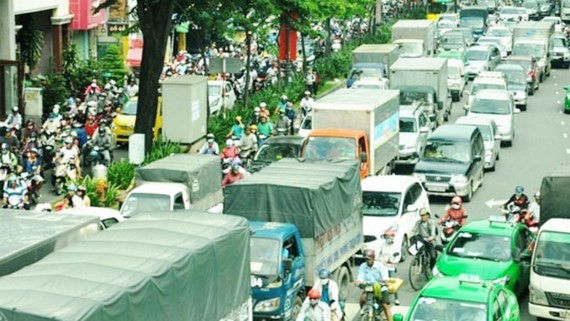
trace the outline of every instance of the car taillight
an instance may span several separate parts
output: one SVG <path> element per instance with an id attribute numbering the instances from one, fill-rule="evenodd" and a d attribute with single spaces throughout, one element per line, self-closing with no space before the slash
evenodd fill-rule
<path id="1" fill-rule="evenodd" d="M 527 76 L 533 80 L 534 81 L 536 76 L 535 72 L 533 71 L 535 70 L 530 70 L 527 74 Z"/>

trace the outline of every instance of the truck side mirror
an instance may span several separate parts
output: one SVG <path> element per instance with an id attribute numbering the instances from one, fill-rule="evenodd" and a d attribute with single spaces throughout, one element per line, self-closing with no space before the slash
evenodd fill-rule
<path id="1" fill-rule="evenodd" d="M 292 271 L 293 260 L 289 258 L 284 258 L 283 261 L 283 267 L 286 275 Z"/>
<path id="2" fill-rule="evenodd" d="M 364 152 L 362 152 L 360 156 L 360 159 L 362 163 L 366 163 L 367 161 L 367 154 Z"/>

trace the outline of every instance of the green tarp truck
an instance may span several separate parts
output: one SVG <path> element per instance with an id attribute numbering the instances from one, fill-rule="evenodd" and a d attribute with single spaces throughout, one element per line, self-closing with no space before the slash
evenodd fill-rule
<path id="1" fill-rule="evenodd" d="M 53 253 L 42 260 L 0 279 L 0 316 L 2 320 L 19 321 L 166 321 L 241 321 L 250 320 L 249 308 L 250 304 L 250 229 L 246 220 L 240 217 L 194 211 L 170 212 L 141 214 L 82 241 Z"/>

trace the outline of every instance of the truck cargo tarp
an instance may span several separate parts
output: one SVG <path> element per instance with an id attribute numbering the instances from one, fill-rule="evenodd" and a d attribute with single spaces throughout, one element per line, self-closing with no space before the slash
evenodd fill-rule
<path id="1" fill-rule="evenodd" d="M 99 217 L 95 216 L 55 214 L 42 212 L 27 212 L 24 216 L 22 211 L 3 209 L 0 213 L 0 276 L 8 274 L 41 259 L 50 253 L 78 240 L 83 236 L 94 234 L 99 230 Z"/>
<path id="2" fill-rule="evenodd" d="M 543 177 L 540 190 L 541 197 L 540 212 L 540 224 L 544 223 L 551 218 L 570 218 L 570 198 L 568 195 L 567 191 L 570 184 L 570 163 L 560 165 L 556 170 Z"/>
<path id="3" fill-rule="evenodd" d="M 349 160 L 337 162 L 304 162 L 294 159 L 283 159 L 270 165 L 258 172 L 226 187 L 224 191 L 224 213 L 242 216 L 254 221 L 288 222 L 296 225 L 302 237 L 314 237 L 330 229 L 352 215 L 355 209 L 360 209 L 362 201 L 361 197 L 359 163 L 355 160 Z"/>
<path id="4" fill-rule="evenodd" d="M 102 232 L 50 255 L 39 262 L 0 279 L 0 314 L 4 320 L 17 321 L 42 321 L 46 320 L 75 321 L 206 321 L 216 321 L 247 305 L 250 294 L 249 226 L 245 219 L 233 216 L 192 211 L 142 214 Z"/>
<path id="5" fill-rule="evenodd" d="M 219 157 L 209 155 L 189 154 L 175 154 L 159 160 L 155 161 L 136 170 L 136 179 L 137 183 L 150 182 L 173 182 L 185 184 L 189 189 L 191 203 L 195 203 L 207 197 L 209 195 L 221 191 L 222 172 Z"/>

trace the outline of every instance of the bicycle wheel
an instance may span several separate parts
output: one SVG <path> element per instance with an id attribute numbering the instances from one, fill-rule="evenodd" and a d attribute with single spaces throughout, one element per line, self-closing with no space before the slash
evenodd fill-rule
<path id="1" fill-rule="evenodd" d="M 418 291 L 427 283 L 426 270 L 425 272 L 424 258 L 421 256 L 415 256 L 410 264 L 408 276 L 411 287 L 416 291 Z"/>

